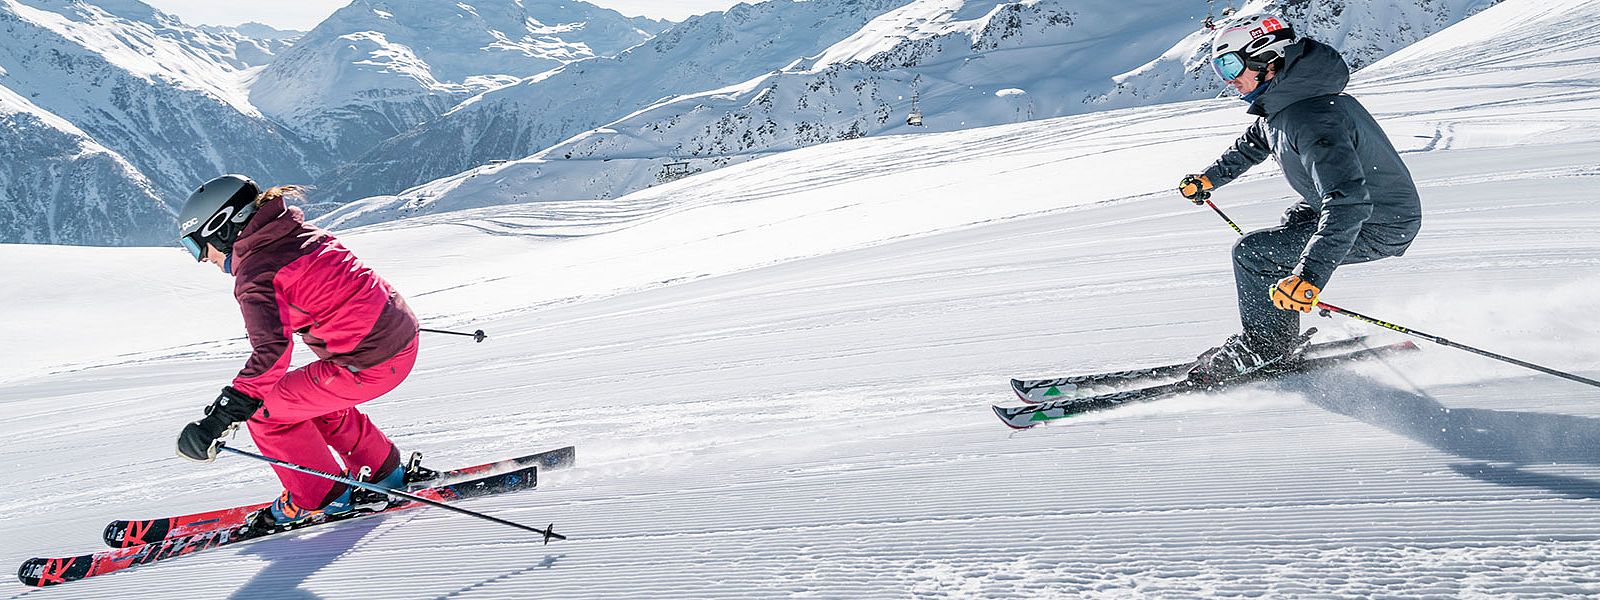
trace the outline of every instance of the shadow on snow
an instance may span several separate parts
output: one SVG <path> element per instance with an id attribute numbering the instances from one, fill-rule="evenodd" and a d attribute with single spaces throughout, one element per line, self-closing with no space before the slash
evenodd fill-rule
<path id="1" fill-rule="evenodd" d="M 1394 387 L 1373 378 L 1346 371 L 1331 370 L 1285 378 L 1273 385 L 1281 389 L 1302 392 L 1314 406 L 1390 431 L 1447 453 L 1480 463 L 1451 465 L 1452 469 L 1463 475 L 1498 485 L 1541 489 L 1576 498 L 1600 498 L 1600 482 L 1571 477 L 1533 473 L 1512 467 L 1499 467 L 1486 464 L 1491 462 L 1530 465 L 1558 463 L 1567 464 L 1600 465 L 1600 419 L 1561 414 L 1468 408 L 1451 408 L 1426 395 Z"/>
<path id="2" fill-rule="evenodd" d="M 385 519 L 379 518 L 366 518 L 338 524 L 330 524 L 325 531 L 316 533 L 246 545 L 239 554 L 258 556 L 266 561 L 267 565 L 231 594 L 230 598 L 319 599 L 319 595 L 298 586 L 355 547 Z"/>
<path id="3" fill-rule="evenodd" d="M 239 554 L 258 556 L 268 564 L 231 594 L 230 598 L 239 599 L 260 598 L 314 600 L 322 597 L 300 585 L 359 546 L 381 537 L 382 533 L 367 540 L 369 534 L 387 520 L 381 517 L 357 520 L 328 527 L 325 531 L 293 538 L 246 545 Z M 547 555 L 538 563 L 493 577 L 445 594 L 438 598 L 450 598 L 519 575 L 538 570 L 552 568 L 564 555 Z M 372 577 L 383 577 L 375 573 Z"/>

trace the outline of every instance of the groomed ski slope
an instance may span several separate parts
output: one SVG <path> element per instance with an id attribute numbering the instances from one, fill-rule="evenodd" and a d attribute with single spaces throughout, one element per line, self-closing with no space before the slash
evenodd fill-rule
<path id="1" fill-rule="evenodd" d="M 342 238 L 405 292 L 428 326 L 488 330 L 489 341 L 427 336 L 418 369 L 401 389 L 366 407 L 405 450 L 422 450 L 439 467 L 576 443 L 579 467 L 542 476 L 539 491 L 467 503 L 466 507 L 570 534 L 549 546 L 509 529 L 430 509 L 202 553 L 40 592 L 12 585 L 7 598 L 679 598 L 1584 597 L 1600 593 L 1600 391 L 1433 345 L 1402 359 L 1220 394 L 1181 397 L 1013 433 L 994 418 L 988 405 L 1012 401 L 1006 378 L 1126 367 L 1191 356 L 1236 328 L 1228 261 L 1232 230 L 1169 191 L 1182 174 L 1205 166 L 1249 121 L 1238 101 L 1216 100 L 918 137 L 866 139 L 787 153 L 606 202 L 502 209 L 430 217 L 348 232 Z M 1406 257 L 1341 269 L 1324 295 L 1328 302 L 1499 352 L 1600 377 L 1600 328 L 1591 311 L 1600 263 L 1600 3 L 1510 0 L 1361 73 L 1352 92 L 1376 112 L 1418 178 L 1427 211 L 1423 234 Z M 0 495 L 0 564 L 96 550 L 104 522 L 262 500 L 277 493 L 265 467 L 226 458 L 202 467 L 173 457 L 172 439 L 241 364 L 245 350 L 227 280 L 179 251 L 1 246 L 0 463 L 11 473 Z M 1245 227 L 1272 225 L 1292 194 L 1268 164 L 1215 197 Z M 1374 331 L 1345 320 L 1306 320 L 1336 334 Z"/>

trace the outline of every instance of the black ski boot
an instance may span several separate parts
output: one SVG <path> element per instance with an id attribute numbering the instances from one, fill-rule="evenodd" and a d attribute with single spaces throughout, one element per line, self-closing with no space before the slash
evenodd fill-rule
<path id="1" fill-rule="evenodd" d="M 422 452 L 413 452 L 404 466 L 404 483 L 407 490 L 411 491 L 428 486 L 442 475 L 437 471 L 421 466 Z"/>
<path id="2" fill-rule="evenodd" d="M 1295 339 L 1286 352 L 1276 353 L 1262 353 L 1250 347 L 1244 334 L 1231 335 L 1223 345 L 1206 351 L 1198 357 L 1188 373 L 1188 380 L 1203 385 L 1213 385 L 1253 374 L 1263 370 L 1273 370 L 1291 367 L 1300 360 L 1316 329 L 1311 328 Z"/>

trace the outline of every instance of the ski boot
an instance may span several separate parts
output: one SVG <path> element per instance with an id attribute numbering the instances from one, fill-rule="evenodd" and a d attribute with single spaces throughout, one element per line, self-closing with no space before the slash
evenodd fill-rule
<path id="1" fill-rule="evenodd" d="M 1189 381 L 1206 386 L 1216 385 L 1263 371 L 1273 371 L 1290 369 L 1302 360 L 1303 355 L 1317 329 L 1311 328 L 1296 338 L 1285 352 L 1268 354 L 1259 352 L 1249 346 L 1244 334 L 1234 334 L 1221 346 L 1206 351 L 1197 358 L 1187 375 Z"/>
<path id="2" fill-rule="evenodd" d="M 421 465 L 422 452 L 413 451 L 403 468 L 403 478 L 406 491 L 414 491 L 423 487 L 427 487 L 440 478 L 441 473 Z"/>
<path id="3" fill-rule="evenodd" d="M 250 514 L 246 519 L 247 527 L 262 532 L 291 529 L 310 524 L 347 517 L 358 512 L 375 512 L 383 510 L 393 505 L 389 497 L 384 493 L 348 485 L 344 492 L 323 508 L 307 508 L 299 505 L 287 489 L 271 504 Z M 406 470 L 397 466 L 378 481 L 370 479 L 370 469 L 363 468 L 357 479 L 391 489 L 404 489 Z"/>

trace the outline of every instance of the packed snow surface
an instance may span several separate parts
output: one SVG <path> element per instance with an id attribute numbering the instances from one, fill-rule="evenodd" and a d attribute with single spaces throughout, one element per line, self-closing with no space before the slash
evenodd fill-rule
<path id="1" fill-rule="evenodd" d="M 466 507 L 571 535 L 547 546 L 514 530 L 436 510 L 413 511 L 223 548 L 36 593 L 14 586 L 11 597 L 474 598 L 1575 597 L 1600 593 L 1600 391 L 1432 344 L 1404 357 L 1222 393 L 1183 396 L 1013 433 L 991 415 L 990 403 L 1013 403 L 1005 379 L 1155 364 L 1189 357 L 1236 329 L 1228 256 L 1233 231 L 1171 192 L 1179 178 L 1211 161 L 1249 122 L 1237 100 L 1219 99 L 931 135 L 868 138 L 788 152 L 605 202 L 545 203 L 430 216 L 340 233 L 344 241 L 401 289 L 429 327 L 487 330 L 489 340 L 427 336 L 418 368 L 399 390 L 364 407 L 406 451 L 421 450 L 440 468 L 576 443 L 579 467 L 542 476 L 539 490 L 467 502 Z M 1405 257 L 1340 269 L 1323 298 L 1341 306 L 1535 362 L 1600 377 L 1600 330 L 1589 307 L 1600 290 L 1600 200 L 1600 2 L 1511 0 L 1371 67 L 1351 90 L 1376 113 L 1417 177 L 1427 209 L 1423 233 Z M 246 348 L 225 278 L 176 250 L 1 246 L 0 461 L 12 475 L 0 498 L 0 563 L 96 551 L 104 523 L 270 499 L 277 485 L 261 465 L 231 458 L 200 466 L 173 456 L 173 438 L 243 363 Z M 1273 225 L 1292 195 L 1270 163 L 1217 193 L 1216 201 L 1246 228 Z M 1374 330 L 1346 320 L 1308 319 L 1332 337 Z"/>

